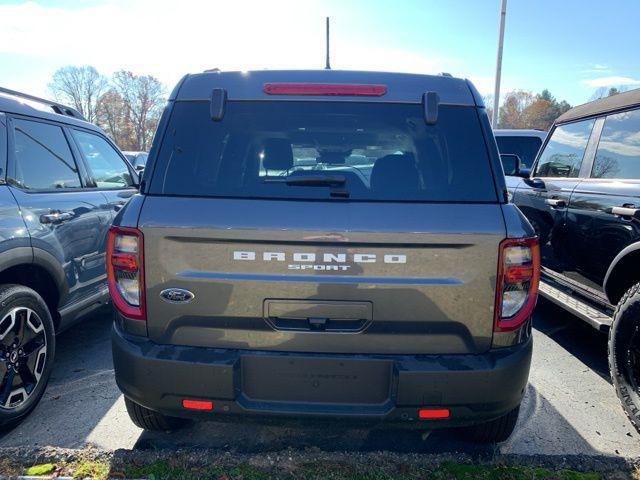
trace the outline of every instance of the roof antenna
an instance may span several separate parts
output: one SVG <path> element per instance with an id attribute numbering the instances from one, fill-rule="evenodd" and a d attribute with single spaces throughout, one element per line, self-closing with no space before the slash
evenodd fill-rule
<path id="1" fill-rule="evenodd" d="M 325 69 L 331 69 L 330 64 L 330 21 L 329 17 L 326 17 L 326 62 Z"/>

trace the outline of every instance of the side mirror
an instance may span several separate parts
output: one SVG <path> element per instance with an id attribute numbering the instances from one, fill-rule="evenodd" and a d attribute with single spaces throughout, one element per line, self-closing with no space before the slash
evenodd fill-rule
<path id="1" fill-rule="evenodd" d="M 526 167 L 521 167 L 518 176 L 519 176 L 523 178 L 529 178 L 531 174 L 531 169 Z"/>
<path id="2" fill-rule="evenodd" d="M 520 176 L 521 164 L 521 160 L 519 156 L 515 154 L 500 154 L 501 161 L 505 175 L 516 176 Z"/>
<path id="3" fill-rule="evenodd" d="M 524 179 L 524 183 L 530 187 L 532 188 L 539 189 L 544 189 L 547 187 L 546 186 L 543 180 L 539 178 L 534 177 L 532 178 L 527 177 L 525 178 Z"/>
<path id="4" fill-rule="evenodd" d="M 145 167 L 145 165 L 137 165 L 134 167 L 136 171 L 137 172 L 140 174 L 144 171 Z"/>

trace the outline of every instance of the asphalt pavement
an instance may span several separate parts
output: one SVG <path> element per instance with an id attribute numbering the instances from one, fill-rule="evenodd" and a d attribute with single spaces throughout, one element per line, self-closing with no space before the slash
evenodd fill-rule
<path id="1" fill-rule="evenodd" d="M 102 311 L 58 337 L 57 358 L 48 389 L 40 404 L 22 424 L 0 437 L 0 447 L 53 447 L 80 448 L 91 445 L 101 449 L 211 448 L 249 453 L 278 451 L 286 448 L 301 449 L 312 447 L 327 451 L 378 451 L 437 453 L 448 452 L 480 452 L 491 447 L 480 447 L 467 442 L 454 432 L 436 431 L 430 434 L 401 430 L 353 428 L 340 424 L 311 424 L 307 422 L 267 425 L 246 421 L 227 422 L 213 421 L 194 424 L 171 434 L 142 432 L 129 421 L 122 397 L 114 381 L 110 343 L 111 317 L 109 311 Z M 522 455 L 581 455 L 635 458 L 640 457 L 640 437 L 623 413 L 610 382 L 606 357 L 606 337 L 549 302 L 540 300 L 534 316 L 534 354 L 530 379 L 516 431 L 509 441 L 498 447 L 499 453 Z"/>

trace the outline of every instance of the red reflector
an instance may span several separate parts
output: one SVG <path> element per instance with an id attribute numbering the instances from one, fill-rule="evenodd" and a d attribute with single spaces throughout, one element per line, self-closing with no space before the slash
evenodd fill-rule
<path id="1" fill-rule="evenodd" d="M 374 84 L 357 84 L 335 83 L 265 83 L 262 90 L 269 95 L 316 95 L 371 96 L 381 96 L 385 94 L 387 90 L 386 85 Z"/>
<path id="2" fill-rule="evenodd" d="M 523 282 L 528 281 L 533 277 L 534 269 L 532 264 L 526 264 L 522 265 L 515 265 L 507 267 L 504 274 L 504 278 L 506 283 L 519 283 Z"/>
<path id="3" fill-rule="evenodd" d="M 186 399 L 182 399 L 182 406 L 187 409 L 200 410 L 213 410 L 213 403 L 210 401 L 202 400 Z"/>
<path id="4" fill-rule="evenodd" d="M 418 414 L 420 419 L 444 419 L 449 418 L 450 414 L 449 409 L 445 408 L 420 408 Z"/>
<path id="5" fill-rule="evenodd" d="M 135 254 L 123 253 L 113 253 L 111 256 L 111 262 L 114 268 L 120 270 L 135 271 L 137 268 L 137 260 Z"/>

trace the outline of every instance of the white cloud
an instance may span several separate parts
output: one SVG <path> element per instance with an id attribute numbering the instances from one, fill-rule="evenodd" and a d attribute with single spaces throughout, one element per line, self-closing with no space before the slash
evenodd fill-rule
<path id="1" fill-rule="evenodd" d="M 640 85 L 640 80 L 629 77 L 623 76 L 609 76 L 605 77 L 601 77 L 589 79 L 582 80 L 581 83 L 590 87 L 596 88 L 600 87 L 617 86 L 627 86 Z"/>
<path id="2" fill-rule="evenodd" d="M 122 68 L 135 72 L 154 75 L 171 88 L 183 74 L 216 67 L 226 70 L 308 68 L 324 68 L 324 16 L 331 13 L 320 3 L 289 0 L 226 2 L 207 2 L 195 0 L 180 0 L 179 5 L 149 0 L 131 0 L 125 3 L 112 3 L 66 8 L 31 3 L 0 5 L 0 38 L 11 38 L 11 42 L 0 42 L 0 52 L 32 59 L 45 59 L 56 66 L 91 64 L 105 75 Z M 457 59 L 444 58 L 420 45 L 419 52 L 396 49 L 390 46 L 365 44 L 366 39 L 353 38 L 348 22 L 342 25 L 338 16 L 332 24 L 331 64 L 333 68 L 435 73 L 460 69 Z M 45 85 L 49 78 L 41 78 L 39 82 Z"/>

